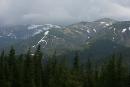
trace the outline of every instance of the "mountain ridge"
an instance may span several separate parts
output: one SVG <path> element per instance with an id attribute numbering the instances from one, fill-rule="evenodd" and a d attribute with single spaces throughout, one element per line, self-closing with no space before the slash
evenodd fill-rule
<path id="1" fill-rule="evenodd" d="M 23 50 L 20 52 L 23 52 L 27 50 L 28 48 L 26 47 L 31 47 L 31 49 L 35 49 L 38 44 L 41 44 L 43 51 L 45 51 L 47 53 L 51 53 L 53 49 L 54 50 L 59 50 L 59 52 L 64 52 L 65 48 L 67 50 L 76 50 L 82 48 L 84 45 L 89 46 L 89 43 L 92 43 L 97 41 L 101 39 L 108 40 L 109 40 L 115 43 L 123 46 L 128 47 L 130 46 L 130 39 L 129 41 L 130 35 L 130 21 L 118 21 L 111 19 L 107 18 L 103 18 L 92 22 L 81 22 L 66 26 L 54 25 L 50 24 L 38 25 L 30 25 L 22 26 L 5 27 L 3 30 L 0 26 L 0 38 L 1 42 L 0 45 L 4 48 L 9 48 L 10 45 L 14 45 L 18 50 Z M 2 29 L 5 36 L 4 38 L 2 35 Z M 5 30 L 9 30 L 7 34 Z M 16 37 L 17 36 L 19 37 Z"/>

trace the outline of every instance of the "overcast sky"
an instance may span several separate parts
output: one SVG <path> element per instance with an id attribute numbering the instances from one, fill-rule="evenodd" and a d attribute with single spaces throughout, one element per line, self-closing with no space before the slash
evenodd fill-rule
<path id="1" fill-rule="evenodd" d="M 48 23 L 57 24 L 67 24 L 82 21 L 91 21 L 102 18 L 112 18 L 120 20 L 130 20 L 130 0 L 0 0 L 0 23 L 7 24 L 29 24 L 33 23 L 40 24 Z"/>

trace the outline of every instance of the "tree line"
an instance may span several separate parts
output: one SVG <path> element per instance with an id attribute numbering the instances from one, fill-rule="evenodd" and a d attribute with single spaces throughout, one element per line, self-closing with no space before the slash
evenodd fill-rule
<path id="1" fill-rule="evenodd" d="M 110 57 L 109 60 L 108 60 L 101 64 L 103 65 L 94 64 L 92 60 L 89 58 L 87 58 L 87 60 L 85 64 L 80 63 L 80 58 L 78 52 L 76 52 L 74 57 L 73 59 L 72 66 L 68 66 L 68 65 L 65 58 L 63 58 L 60 62 L 57 57 L 56 52 L 50 57 L 45 59 L 43 53 L 41 52 L 40 45 L 39 45 L 36 50 L 33 56 L 31 53 L 31 52 L 30 48 L 26 54 L 16 55 L 15 50 L 13 47 L 11 48 L 9 53 L 8 54 L 8 55 L 3 51 L 0 56 L 0 87 L 130 87 L 130 72 L 128 66 L 128 65 L 123 62 L 123 57 L 120 55 L 115 55 L 115 54 Z"/>

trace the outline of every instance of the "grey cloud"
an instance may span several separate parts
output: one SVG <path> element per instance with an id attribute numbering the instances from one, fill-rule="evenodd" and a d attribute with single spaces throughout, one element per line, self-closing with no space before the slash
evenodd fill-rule
<path id="1" fill-rule="evenodd" d="M 0 0 L 0 23 L 7 24 L 20 24 L 39 23 L 44 23 L 63 24 L 67 24 L 75 22 L 84 21 L 92 21 L 100 18 L 107 17 L 116 19 L 121 20 L 130 20 L 130 0 L 125 0 L 125 3 L 124 0 Z"/>

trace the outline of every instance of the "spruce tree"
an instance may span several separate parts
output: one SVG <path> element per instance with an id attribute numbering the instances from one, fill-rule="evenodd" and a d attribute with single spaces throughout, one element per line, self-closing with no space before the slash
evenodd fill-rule
<path id="1" fill-rule="evenodd" d="M 73 69 L 77 71 L 79 71 L 80 66 L 79 59 L 79 53 L 77 52 L 75 52 L 74 62 L 73 65 Z"/>
<path id="2" fill-rule="evenodd" d="M 43 74 L 42 83 L 44 84 L 43 87 L 49 87 L 50 84 L 49 83 L 51 76 L 51 69 L 52 71 L 51 64 L 49 56 L 47 59 L 44 59 L 44 63 L 45 62 L 43 66 L 44 70 L 43 68 Z"/>
<path id="3" fill-rule="evenodd" d="M 71 87 L 75 87 L 78 86 L 76 87 L 82 86 L 81 82 L 81 78 L 79 77 L 81 77 L 80 70 L 80 63 L 79 56 L 79 52 L 75 52 L 73 63 L 73 69 L 71 70 L 70 81 L 70 85 Z"/>
<path id="4" fill-rule="evenodd" d="M 17 71 L 18 75 L 17 77 L 18 81 L 17 85 L 18 83 L 18 87 L 23 87 L 23 80 L 24 74 L 23 76 L 24 72 L 23 70 L 24 66 L 24 58 L 23 54 L 20 54 L 17 58 L 17 67 L 18 73 Z"/>
<path id="5" fill-rule="evenodd" d="M 49 87 L 54 87 L 58 86 L 59 87 L 58 84 L 59 86 L 58 79 L 59 79 L 58 76 L 58 64 L 56 51 L 55 51 L 52 56 L 50 60 L 50 67 L 51 71 L 50 69 L 50 74 Z"/>
<path id="6" fill-rule="evenodd" d="M 30 48 L 25 56 L 23 70 L 23 75 L 24 73 L 23 80 L 23 87 L 35 87 L 34 78 L 33 64 L 34 65 L 33 63 L 31 54 L 30 50 Z"/>
<path id="7" fill-rule="evenodd" d="M 117 75 L 116 73 L 117 82 L 117 86 L 120 87 L 125 87 L 123 86 L 124 84 L 123 80 L 125 77 L 125 71 L 124 73 L 125 70 L 123 66 L 123 64 L 122 55 L 120 53 L 120 55 L 116 62 L 117 68 L 116 66 L 116 71 Z"/>
<path id="8" fill-rule="evenodd" d="M 105 79 L 104 78 L 105 81 L 105 87 L 117 87 L 117 83 L 116 72 L 116 58 L 115 54 L 113 55 L 112 56 L 112 57 L 108 62 L 105 68 L 105 77 L 104 75 Z"/>
<path id="9" fill-rule="evenodd" d="M 6 87 L 6 83 L 5 72 L 5 67 L 4 54 L 5 56 L 4 52 L 3 50 L 0 56 L 0 86 L 2 87 Z"/>
<path id="10" fill-rule="evenodd" d="M 41 47 L 39 44 L 38 46 L 35 53 L 33 58 L 34 68 L 34 77 L 35 85 L 38 87 L 42 87 L 42 75 L 43 71 L 42 62 L 42 56 Z"/>
<path id="11" fill-rule="evenodd" d="M 17 85 L 17 78 L 16 80 L 17 76 L 17 72 L 16 65 L 16 60 L 15 49 L 12 47 L 11 47 L 8 58 L 8 64 L 9 74 L 9 78 L 10 86 L 12 87 L 16 87 Z"/>
<path id="12" fill-rule="evenodd" d="M 92 63 L 90 59 L 88 57 L 88 60 L 86 64 L 85 76 L 83 77 L 85 77 L 84 82 L 83 86 L 84 84 L 84 87 L 93 87 L 94 86 L 93 81 L 93 77 L 95 76 L 93 76 Z"/>

